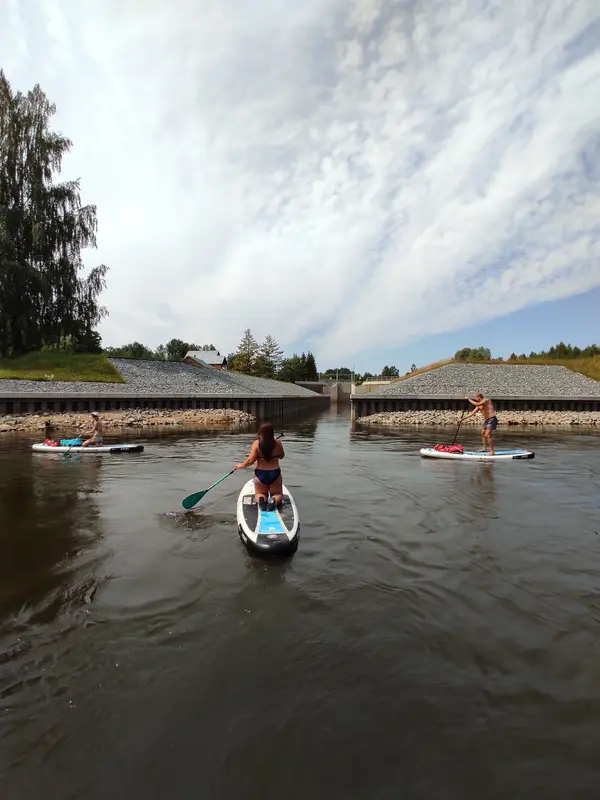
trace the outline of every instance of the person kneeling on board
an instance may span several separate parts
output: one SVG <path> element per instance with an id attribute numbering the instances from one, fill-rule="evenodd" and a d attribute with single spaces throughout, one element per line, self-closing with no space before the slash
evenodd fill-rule
<path id="1" fill-rule="evenodd" d="M 83 442 L 81 446 L 84 447 L 91 446 L 102 445 L 103 441 L 103 424 L 100 419 L 98 412 L 93 411 L 91 414 L 93 421 L 93 425 L 90 438 Z"/>
<path id="2" fill-rule="evenodd" d="M 282 492 L 283 483 L 279 460 L 285 457 L 284 449 L 280 441 L 275 438 L 272 423 L 264 423 L 260 427 L 255 441 L 252 445 L 248 456 L 245 461 L 235 466 L 234 470 L 243 469 L 256 463 L 254 476 L 255 498 L 261 511 L 273 510 L 281 504 L 283 499 Z M 271 502 L 267 505 L 269 491 L 271 495 Z"/>
<path id="3" fill-rule="evenodd" d="M 481 433 L 483 447 L 481 448 L 480 452 L 485 452 L 489 446 L 490 450 L 489 454 L 494 456 L 495 452 L 493 441 L 493 432 L 497 427 L 498 421 L 492 401 L 484 396 L 481 392 L 477 392 L 474 399 L 468 397 L 464 398 L 476 407 L 464 418 L 467 419 L 480 412 L 484 416 L 484 421 Z"/>

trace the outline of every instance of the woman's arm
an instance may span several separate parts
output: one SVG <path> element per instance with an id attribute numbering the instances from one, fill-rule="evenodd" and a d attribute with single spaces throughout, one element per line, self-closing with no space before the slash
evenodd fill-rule
<path id="1" fill-rule="evenodd" d="M 285 452 L 282 444 L 280 440 L 277 441 L 277 442 L 280 452 L 277 456 L 277 458 L 282 459 L 285 457 Z"/>
<path id="2" fill-rule="evenodd" d="M 251 465 L 256 462 L 257 458 L 258 442 L 254 442 L 251 448 L 248 456 L 245 461 L 235 465 L 234 470 L 242 469 L 247 467 Z"/>

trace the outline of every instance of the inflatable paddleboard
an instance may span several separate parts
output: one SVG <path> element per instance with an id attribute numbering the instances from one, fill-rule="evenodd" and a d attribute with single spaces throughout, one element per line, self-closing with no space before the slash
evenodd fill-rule
<path id="1" fill-rule="evenodd" d="M 494 456 L 489 454 L 476 451 L 465 451 L 462 453 L 450 453 L 436 450 L 433 448 L 422 448 L 420 451 L 421 456 L 425 457 L 436 458 L 460 460 L 483 461 L 499 461 L 529 459 L 534 458 L 534 453 L 530 451 L 520 449 L 508 450 L 496 450 Z"/>
<path id="2" fill-rule="evenodd" d="M 43 443 L 32 444 L 32 451 L 48 453 L 67 453 L 104 454 L 135 453 L 144 451 L 144 446 L 140 444 L 109 444 L 84 447 L 75 445 L 71 447 L 67 446 L 54 446 Z"/>
<path id="3" fill-rule="evenodd" d="M 254 479 L 249 479 L 239 493 L 237 504 L 237 516 L 238 530 L 240 537 L 250 550 L 266 554 L 279 554 L 295 552 L 298 546 L 299 534 L 299 519 L 297 507 L 289 490 L 283 484 L 283 501 L 282 508 L 271 511 L 261 511 L 256 502 L 255 497 Z"/>

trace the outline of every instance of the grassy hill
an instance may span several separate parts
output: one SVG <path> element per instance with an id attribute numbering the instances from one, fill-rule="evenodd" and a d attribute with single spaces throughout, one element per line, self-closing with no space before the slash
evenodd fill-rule
<path id="1" fill-rule="evenodd" d="M 532 365 L 563 366 L 571 370 L 596 380 L 600 381 L 600 356 L 594 356 L 592 357 L 587 357 L 560 359 L 556 360 L 542 358 L 522 360 L 518 359 L 505 361 L 495 360 L 476 362 L 459 362 L 455 359 L 451 358 L 433 363 L 416 371 L 395 379 L 393 382 L 405 380 L 419 374 L 434 370 L 443 366 L 454 363 L 465 363 L 511 365 Z"/>
<path id="2" fill-rule="evenodd" d="M 14 379 L 70 381 L 124 383 L 124 379 L 104 354 L 73 354 L 62 351 L 44 351 L 30 353 L 19 358 L 11 359 L 0 359 L 0 379 Z"/>

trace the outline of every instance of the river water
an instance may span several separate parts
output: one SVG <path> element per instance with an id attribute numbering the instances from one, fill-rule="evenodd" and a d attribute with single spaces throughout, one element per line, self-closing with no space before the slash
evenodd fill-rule
<path id="1" fill-rule="evenodd" d="M 3 800 L 139 798 L 412 800 L 438 798 L 597 798 L 600 794 L 600 437 L 594 434 L 499 432 L 498 443 L 535 449 L 534 461 L 471 464 L 422 460 L 417 449 L 454 433 L 351 431 L 348 417 L 334 411 L 285 429 L 284 478 L 297 499 L 302 523 L 300 546 L 294 558 L 269 563 L 248 554 L 236 534 L 235 500 L 243 479 L 235 474 L 210 492 L 194 513 L 182 512 L 182 497 L 208 486 L 245 455 L 252 436 L 246 432 L 211 434 L 191 432 L 146 437 L 142 455 L 67 458 L 30 452 L 31 439 L 0 439 L 0 794 Z M 476 432 L 465 434 L 465 443 L 476 444 Z"/>

